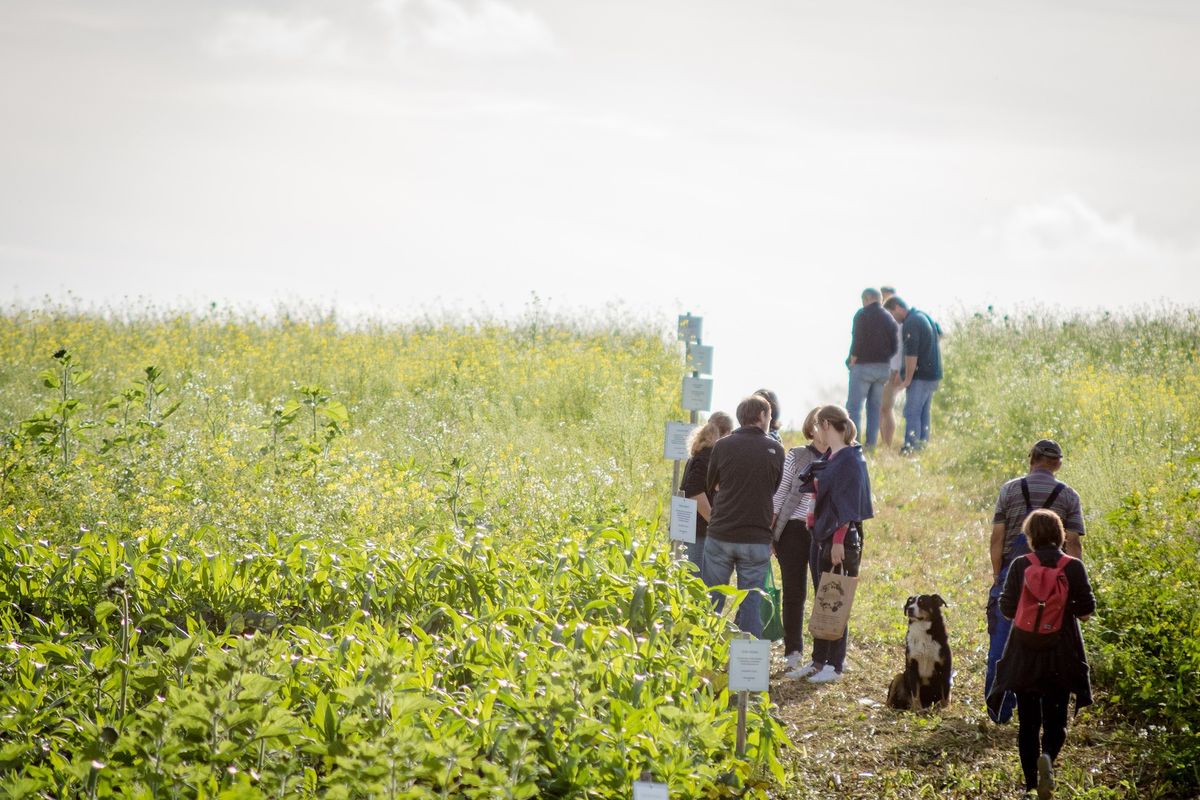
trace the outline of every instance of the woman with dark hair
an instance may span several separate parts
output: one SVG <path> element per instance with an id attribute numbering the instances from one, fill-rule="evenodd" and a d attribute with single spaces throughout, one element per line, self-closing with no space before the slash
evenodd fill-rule
<path id="1" fill-rule="evenodd" d="M 783 443 L 779 432 L 781 427 L 781 407 L 777 396 L 772 390 L 766 389 L 760 389 L 753 393 L 767 400 L 770 405 L 771 411 L 771 416 L 770 427 L 767 433 L 772 438 L 777 441 Z"/>
<path id="2" fill-rule="evenodd" d="M 1070 694 L 1075 693 L 1075 711 L 1092 703 L 1088 666 L 1079 622 L 1087 620 L 1095 608 L 1095 598 L 1082 562 L 1063 553 L 1064 527 L 1058 515 L 1050 509 L 1036 509 L 1021 526 L 1034 552 L 1012 561 L 999 602 L 1001 614 L 1010 619 L 1015 618 L 1025 584 L 1026 572 L 1037 564 L 1044 568 L 1061 569 L 1067 585 L 1067 594 L 1060 629 L 1046 641 L 1046 634 L 1029 633 L 1014 625 L 996 670 L 996 676 L 987 699 L 989 707 L 997 710 L 1008 690 L 1016 693 L 1018 714 L 1018 748 L 1027 792 L 1036 790 L 1040 800 L 1051 797 L 1054 789 L 1053 764 L 1065 741 Z"/>
<path id="3" fill-rule="evenodd" d="M 845 408 L 827 404 L 817 411 L 815 432 L 821 447 L 828 448 L 825 460 L 814 464 L 820 471 L 814 470 L 815 500 L 809 526 L 812 536 L 810 558 L 815 590 L 821 573 L 838 569 L 847 576 L 858 576 L 863 544 L 863 521 L 873 517 L 869 477 L 861 446 L 856 441 L 856 429 Z M 811 683 L 824 683 L 839 680 L 843 670 L 848 638 L 848 627 L 837 641 L 814 639 L 812 663 L 799 672 L 806 672 Z"/>
<path id="4" fill-rule="evenodd" d="M 688 440 L 689 459 L 686 464 L 680 488 L 685 497 L 697 501 L 696 540 L 686 544 L 686 556 L 699 570 L 703 570 L 703 557 L 708 522 L 711 516 L 713 496 L 706 490 L 706 478 L 713 445 L 720 439 L 730 434 L 733 429 L 733 420 L 727 413 L 719 411 L 712 414 L 704 425 L 694 429 Z"/>

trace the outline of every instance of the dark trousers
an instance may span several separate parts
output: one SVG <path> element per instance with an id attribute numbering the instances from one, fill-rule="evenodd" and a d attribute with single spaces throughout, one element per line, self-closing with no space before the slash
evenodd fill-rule
<path id="1" fill-rule="evenodd" d="M 848 642 L 848 625 L 840 639 L 833 641 L 814 638 L 812 663 L 820 665 L 832 665 L 838 673 L 842 673 Z M 857 577 L 859 573 L 863 543 L 861 523 L 857 523 L 858 527 L 852 527 L 845 537 L 844 544 L 845 553 L 841 568 L 845 575 Z M 813 541 L 810 550 L 811 564 L 815 588 L 819 583 L 821 573 L 832 571 L 832 538 L 821 542 Z"/>
<path id="2" fill-rule="evenodd" d="M 1065 741 L 1069 703 L 1069 692 L 1065 690 L 1052 690 L 1045 692 L 1022 692 L 1017 694 L 1018 732 L 1018 748 L 1027 789 L 1037 789 L 1037 760 L 1042 753 L 1047 753 L 1054 762 Z"/>
<path id="3" fill-rule="evenodd" d="M 803 652 L 802 626 L 809 579 L 809 561 L 811 542 L 811 534 L 803 520 L 789 520 L 775 545 L 775 555 L 779 563 L 782 580 L 782 620 L 784 631 L 784 654 Z"/>

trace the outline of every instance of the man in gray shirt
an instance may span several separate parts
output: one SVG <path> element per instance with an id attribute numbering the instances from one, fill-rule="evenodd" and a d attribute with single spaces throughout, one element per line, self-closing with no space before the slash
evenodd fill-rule
<path id="1" fill-rule="evenodd" d="M 994 513 L 990 549 L 993 578 L 987 609 L 989 648 L 985 684 L 985 697 L 991 688 L 997 663 L 1003 652 L 1012 623 L 1000 613 L 999 598 L 1008 569 L 1013 560 L 1031 551 L 1021 529 L 1026 518 L 1035 509 L 1046 508 L 1055 512 L 1062 520 L 1065 531 L 1064 552 L 1076 558 L 1082 558 L 1082 538 L 1085 533 L 1080 497 L 1075 490 L 1055 478 L 1055 473 L 1062 467 L 1063 453 L 1059 443 L 1044 438 L 1034 444 L 1029 454 L 1029 471 L 1027 475 L 1007 481 L 1001 488 Z M 1016 700 L 1010 692 L 993 718 L 997 722 L 1008 722 Z"/>

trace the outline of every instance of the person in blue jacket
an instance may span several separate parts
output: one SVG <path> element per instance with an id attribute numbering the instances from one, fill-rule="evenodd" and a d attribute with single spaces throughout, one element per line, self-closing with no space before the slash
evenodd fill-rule
<path id="1" fill-rule="evenodd" d="M 847 575 L 858 576 L 863 544 L 863 521 L 873 517 L 869 476 L 861 445 L 856 442 L 857 431 L 846 410 L 838 405 L 825 405 L 818 410 L 815 442 L 818 448 L 829 450 L 826 459 L 815 462 L 805 478 L 814 484 L 815 499 L 809 525 L 812 535 L 810 564 L 814 565 L 813 574 L 815 589 L 821 573 L 837 569 Z M 814 639 L 810 680 L 813 684 L 840 680 L 843 671 L 848 638 L 848 625 L 840 639 L 834 641 Z"/>
<path id="2" fill-rule="evenodd" d="M 911 453 L 924 447 L 930 437 L 932 399 L 943 377 L 939 338 L 941 334 L 940 326 L 926 313 L 908 305 L 898 296 L 891 296 L 883 306 L 901 326 L 903 358 L 900 385 L 896 388 L 907 390 L 904 410 L 905 426 L 905 440 L 901 452 Z"/>

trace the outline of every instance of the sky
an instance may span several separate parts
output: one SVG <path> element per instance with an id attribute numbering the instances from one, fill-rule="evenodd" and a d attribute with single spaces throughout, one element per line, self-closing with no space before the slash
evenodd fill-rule
<path id="1" fill-rule="evenodd" d="M 516 315 L 536 301 L 553 311 L 586 316 L 614 306 L 667 326 L 684 310 L 704 316 L 704 342 L 714 346 L 715 407 L 731 410 L 744 393 L 766 385 L 779 392 L 787 419 L 798 419 L 814 402 L 844 401 L 850 320 L 863 287 L 893 284 L 907 301 L 943 319 L 985 308 L 1123 309 L 1170 302 L 1195 304 L 1200 284 L 1200 4 L 1178 0 L 948 0 L 812 2 L 805 0 L 258 0 L 173 3 L 156 0 L 0 0 L 0 298 L 7 306 L 69 301 L 103 307 L 305 304 L 400 320 L 435 311 Z"/>

